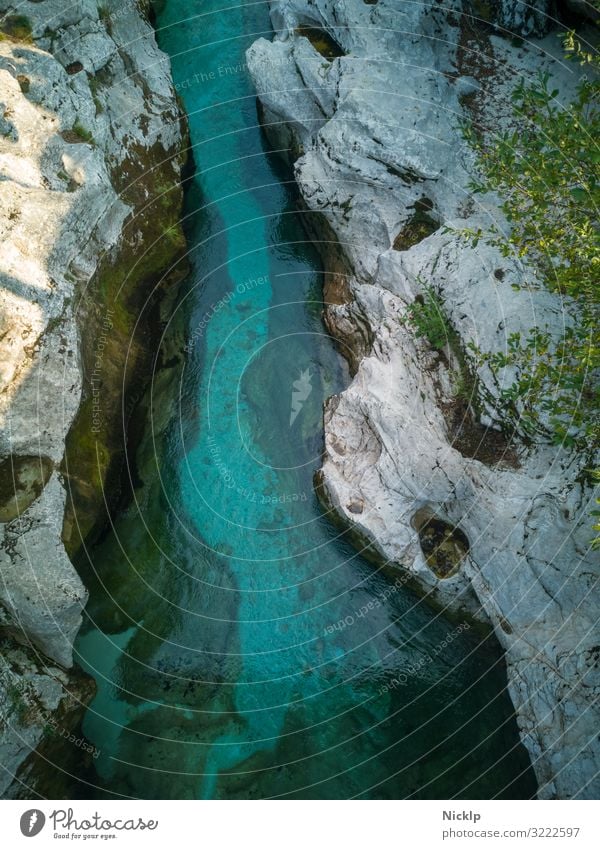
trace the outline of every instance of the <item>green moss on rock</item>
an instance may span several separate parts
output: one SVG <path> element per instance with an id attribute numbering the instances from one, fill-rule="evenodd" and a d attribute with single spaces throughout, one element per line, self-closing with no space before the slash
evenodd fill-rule
<path id="1" fill-rule="evenodd" d="M 181 171 L 184 153 L 166 159 L 164 148 L 158 144 L 152 148 L 130 147 L 128 158 L 112 176 L 115 189 L 133 210 L 125 225 L 118 250 L 105 258 L 82 295 L 77 312 L 81 331 L 84 380 L 84 398 L 67 438 L 63 467 L 69 494 L 63 528 L 63 540 L 70 557 L 75 557 L 82 542 L 104 526 L 110 513 L 123 497 L 122 485 L 127 443 L 127 423 L 149 375 L 154 353 L 157 323 L 157 307 L 162 297 L 181 281 L 188 271 L 185 237 L 180 223 L 183 195 L 181 184 L 175 175 Z"/>
<path id="2" fill-rule="evenodd" d="M 0 522 L 5 523 L 13 520 L 23 513 L 40 495 L 52 473 L 53 467 L 52 461 L 47 456 L 23 456 L 11 455 L 0 462 Z"/>
<path id="3" fill-rule="evenodd" d="M 24 15 L 6 15 L 0 18 L 0 33 L 12 40 L 19 42 L 32 43 L 32 30 L 31 23 L 28 17 Z"/>

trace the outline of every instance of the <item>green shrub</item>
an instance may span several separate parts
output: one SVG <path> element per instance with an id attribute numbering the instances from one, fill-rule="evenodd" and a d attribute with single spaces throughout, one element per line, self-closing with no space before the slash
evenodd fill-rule
<path id="1" fill-rule="evenodd" d="M 7 691 L 7 695 L 12 712 L 19 723 L 24 723 L 28 713 L 29 707 L 24 695 L 24 691 L 20 685 L 11 682 L 8 686 Z"/>
<path id="2" fill-rule="evenodd" d="M 76 136 L 83 141 L 90 144 L 94 144 L 95 142 L 94 138 L 91 132 L 85 129 L 81 123 L 78 120 L 73 126 L 72 130 L 75 135 Z"/>
<path id="3" fill-rule="evenodd" d="M 104 108 L 98 95 L 102 85 L 99 78 L 95 75 L 88 75 L 88 81 L 93 100 L 96 110 L 96 116 L 104 112 Z"/>
<path id="4" fill-rule="evenodd" d="M 498 190 L 503 200 L 503 210 L 512 228 L 507 237 L 493 229 L 491 234 L 471 233 L 474 246 L 483 236 L 498 246 L 505 256 L 525 257 L 540 271 L 544 286 L 562 296 L 562 305 L 567 315 L 563 335 L 557 342 L 544 328 L 533 327 L 528 335 L 511 334 L 504 354 L 483 354 L 472 346 L 481 366 L 484 362 L 495 372 L 507 365 L 516 368 L 516 381 L 501 391 L 500 398 L 509 419 L 532 437 L 550 437 L 553 442 L 585 452 L 594 464 L 600 445 L 600 232 L 597 213 L 600 202 L 600 85 L 600 54 L 581 44 L 573 31 L 563 35 L 566 57 L 589 67 L 591 74 L 582 78 L 574 101 L 565 108 L 558 103 L 559 89 L 551 89 L 549 74 L 541 74 L 534 84 L 519 83 L 513 94 L 514 127 L 489 144 L 475 126 L 464 126 L 465 135 L 479 154 L 483 173 L 471 186 L 477 193 Z M 589 472 L 589 478 L 600 482 L 600 472 Z M 600 531 L 600 523 L 595 523 L 594 532 Z M 600 11 L 599 0 L 591 4 Z M 600 536 L 592 544 L 600 547 Z"/>
<path id="5" fill-rule="evenodd" d="M 451 329 L 444 311 L 442 301 L 431 287 L 425 287 L 422 295 L 418 295 L 415 300 L 407 309 L 406 321 L 413 329 L 417 338 L 426 338 L 430 345 L 436 350 L 441 350 L 450 341 Z"/>
<path id="6" fill-rule="evenodd" d="M 511 226 L 510 234 L 470 232 L 474 246 L 481 237 L 497 245 L 504 255 L 525 258 L 540 272 L 543 285 L 561 296 L 567 320 L 561 340 L 553 339 L 545 328 L 533 327 L 528 335 L 512 334 L 505 354 L 479 355 L 480 364 L 487 363 L 494 371 L 508 365 L 516 368 L 518 377 L 510 387 L 504 389 L 500 399 L 519 419 L 519 425 L 532 434 L 593 453 L 600 447 L 600 341 L 597 329 L 600 322 L 600 232 L 596 215 L 600 202 L 600 96 L 600 83 L 596 77 L 582 79 L 574 102 L 565 108 L 556 101 L 560 91 L 551 88 L 548 74 L 541 74 L 534 84 L 519 83 L 513 94 L 515 127 L 488 143 L 471 125 L 464 128 L 466 136 L 479 153 L 483 173 L 471 186 L 476 193 L 498 190 L 503 200 L 503 210 Z M 571 32 L 565 39 L 568 56 L 599 67 L 598 56 L 584 53 Z M 525 283 L 532 288 L 540 285 L 532 280 Z"/>

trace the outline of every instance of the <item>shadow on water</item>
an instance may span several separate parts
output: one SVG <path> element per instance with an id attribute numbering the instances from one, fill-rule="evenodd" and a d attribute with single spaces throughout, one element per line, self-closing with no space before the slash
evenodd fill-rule
<path id="1" fill-rule="evenodd" d="M 80 663 L 94 676 L 99 690 L 84 719 L 84 733 L 97 749 L 71 789 L 72 796 L 167 798 L 363 797 L 368 798 L 530 797 L 536 789 L 506 693 L 505 669 L 497 643 L 464 622 L 451 621 L 430 608 L 405 587 L 391 584 L 347 546 L 320 510 L 311 485 L 322 447 L 322 403 L 349 379 L 321 322 L 319 261 L 301 226 L 290 174 L 268 150 L 257 123 L 254 91 L 242 66 L 245 48 L 261 33 L 271 35 L 266 3 L 210 12 L 220 4 L 167 0 L 157 18 L 159 44 L 171 57 L 174 76 L 188 112 L 197 172 L 187 198 L 186 216 L 193 270 L 165 333 L 162 361 L 170 363 L 184 324 L 188 352 L 182 367 L 157 373 L 146 406 L 148 426 L 135 456 L 139 485 L 133 502 L 93 552 L 86 577 L 91 593 L 85 626 L 76 646 Z"/>

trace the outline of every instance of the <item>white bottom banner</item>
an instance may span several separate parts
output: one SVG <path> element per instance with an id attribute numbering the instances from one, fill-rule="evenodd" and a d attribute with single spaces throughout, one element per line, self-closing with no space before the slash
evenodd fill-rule
<path id="1" fill-rule="evenodd" d="M 594 801 L 479 802 L 397 801 L 350 802 L 340 801 L 205 802 L 197 801 L 44 801 L 0 801 L 0 831 L 2 847 L 24 846 L 31 839 L 33 847 L 70 842 L 105 844 L 109 842 L 119 847 L 172 846 L 259 847 L 263 849 L 300 849 L 336 846 L 345 849 L 381 849 L 385 846 L 396 847 L 504 846 L 597 848 L 600 844 L 598 829 L 599 803 Z"/>

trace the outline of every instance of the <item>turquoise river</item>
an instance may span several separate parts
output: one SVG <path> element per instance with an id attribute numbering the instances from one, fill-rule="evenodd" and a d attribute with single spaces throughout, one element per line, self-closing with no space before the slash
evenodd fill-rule
<path id="1" fill-rule="evenodd" d="M 322 323 L 320 260 L 304 232 L 291 173 L 268 145 L 259 127 L 255 94 L 244 65 L 246 48 L 259 36 L 272 37 L 267 3 L 226 4 L 221 0 L 168 0 L 157 5 L 157 38 L 172 62 L 174 78 L 188 114 L 196 173 L 188 184 L 185 214 L 192 271 L 164 333 L 162 360 L 178 346 L 187 350 L 180 369 L 158 370 L 147 405 L 146 428 L 136 447 L 135 495 L 91 553 L 86 579 L 92 593 L 76 649 L 77 660 L 97 680 L 97 694 L 86 713 L 82 730 L 96 750 L 72 779 L 72 796 L 106 798 L 527 798 L 536 788 L 507 694 L 505 665 L 495 641 L 461 619 L 448 619 L 407 588 L 362 559 L 323 514 L 312 490 L 322 448 L 322 403 L 327 396 L 340 391 L 350 378 Z"/>

